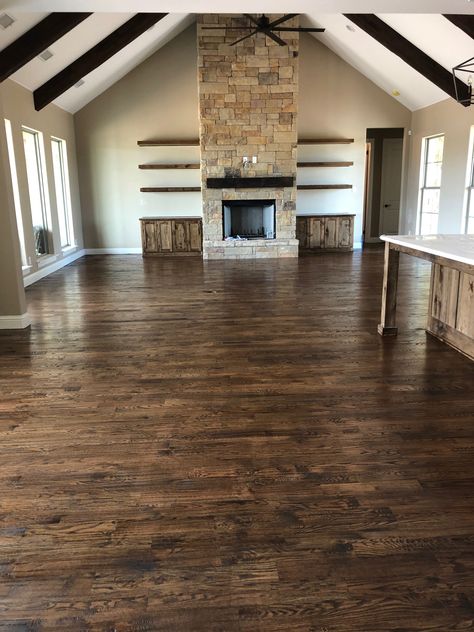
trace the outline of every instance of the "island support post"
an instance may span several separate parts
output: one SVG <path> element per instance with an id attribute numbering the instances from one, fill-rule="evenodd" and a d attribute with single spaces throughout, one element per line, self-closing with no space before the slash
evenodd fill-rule
<path id="1" fill-rule="evenodd" d="M 382 298 L 381 317 L 381 321 L 378 327 L 378 333 L 383 336 L 396 336 L 398 331 L 396 323 L 397 290 L 400 252 L 392 248 L 390 243 L 385 242 L 384 272 Z"/>

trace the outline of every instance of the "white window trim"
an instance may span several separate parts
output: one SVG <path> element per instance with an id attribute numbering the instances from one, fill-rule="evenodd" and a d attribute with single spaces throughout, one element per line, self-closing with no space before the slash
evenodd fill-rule
<path id="1" fill-rule="evenodd" d="M 72 203 L 70 187 L 70 178 L 68 158 L 68 149 L 66 140 L 55 136 L 51 136 L 51 142 L 57 142 L 61 144 L 62 168 L 62 180 L 64 187 L 67 221 L 69 237 L 71 243 L 63 247 L 61 246 L 63 253 L 70 253 L 78 248 L 75 238 L 75 234 L 72 207 Z M 56 182 L 55 184 L 55 191 L 56 189 Z"/>
<path id="2" fill-rule="evenodd" d="M 441 183 L 439 187 L 428 187 L 424 186 L 426 179 L 426 174 L 428 163 L 427 161 L 429 141 L 434 138 L 445 137 L 445 133 L 438 133 L 423 138 L 422 142 L 422 146 L 420 166 L 419 192 L 418 199 L 417 219 L 416 226 L 416 234 L 421 234 L 422 219 L 423 211 L 422 213 L 423 203 L 423 195 L 425 190 L 437 190 L 441 191 Z M 443 165 L 444 159 L 444 147 L 443 149 L 443 159 L 441 164 Z M 439 216 L 439 210 L 437 214 Z"/>
<path id="3" fill-rule="evenodd" d="M 461 232 L 467 235 L 470 217 L 469 212 L 472 196 L 474 196 L 474 126 L 471 126 L 469 143 L 467 167 L 466 172 L 466 187 Z"/>
<path id="4" fill-rule="evenodd" d="M 44 143 L 44 135 L 41 131 L 22 124 L 21 130 L 29 133 L 36 134 L 38 138 L 39 164 L 39 172 L 41 180 L 41 196 L 44 208 L 46 228 L 52 235 L 53 233 L 51 210 L 49 195 L 49 188 L 46 167 L 46 159 Z M 51 239 L 48 245 L 52 250 L 52 252 L 39 255 L 35 255 L 39 267 L 47 264 L 51 259 L 51 257 L 56 257 L 54 250 L 54 239 Z"/>

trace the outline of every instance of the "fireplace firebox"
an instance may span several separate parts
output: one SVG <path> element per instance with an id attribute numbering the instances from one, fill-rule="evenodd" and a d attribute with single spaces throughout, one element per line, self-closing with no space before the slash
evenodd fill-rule
<path id="1" fill-rule="evenodd" d="M 238 239 L 275 239 L 275 200 L 227 200 L 223 202 L 223 236 L 225 240 L 231 238 Z"/>

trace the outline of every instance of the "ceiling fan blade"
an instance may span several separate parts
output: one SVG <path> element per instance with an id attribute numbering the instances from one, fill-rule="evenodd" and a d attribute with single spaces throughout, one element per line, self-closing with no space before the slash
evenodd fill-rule
<path id="1" fill-rule="evenodd" d="M 265 33 L 266 36 L 270 37 L 270 38 L 281 46 L 285 46 L 288 44 L 285 42 L 279 37 L 269 30 L 264 30 L 261 32 Z"/>
<path id="2" fill-rule="evenodd" d="M 300 27 L 296 28 L 286 27 L 282 27 L 280 28 L 272 29 L 273 31 L 278 32 L 325 32 L 325 28 Z"/>
<path id="3" fill-rule="evenodd" d="M 260 30 L 256 29 L 241 38 L 230 44 L 230 46 L 233 46 L 249 38 L 255 34 L 259 32 L 259 31 Z"/>
<path id="4" fill-rule="evenodd" d="M 269 24 L 268 28 L 272 29 L 274 27 L 299 15 L 300 14 L 287 14 L 282 17 L 276 20 Z"/>
<path id="5" fill-rule="evenodd" d="M 260 27 L 260 23 L 259 23 L 258 19 L 254 18 L 251 14 L 242 14 L 246 17 L 251 21 L 257 26 Z"/>
<path id="6" fill-rule="evenodd" d="M 206 30 L 254 30 L 255 26 L 201 26 L 201 29 Z"/>

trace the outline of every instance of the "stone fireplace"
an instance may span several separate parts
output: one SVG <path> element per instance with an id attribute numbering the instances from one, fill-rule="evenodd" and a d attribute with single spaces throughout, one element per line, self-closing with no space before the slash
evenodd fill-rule
<path id="1" fill-rule="evenodd" d="M 280 257 L 298 257 L 298 242 L 295 237 L 296 185 L 296 157 L 297 135 L 296 128 L 298 85 L 298 33 L 285 33 L 286 46 L 279 46 L 261 32 L 234 46 L 229 45 L 243 35 L 238 26 L 248 26 L 248 20 L 242 16 L 222 15 L 201 15 L 198 19 L 198 46 L 201 166 L 203 209 L 203 254 L 206 259 Z M 238 202 L 242 208 L 273 207 L 273 229 L 267 228 L 261 211 L 257 211 L 262 226 L 257 229 L 250 221 L 249 211 L 240 214 L 247 217 L 248 234 L 237 239 L 226 230 L 225 220 Z M 201 27 L 221 25 L 235 28 L 206 30 Z M 297 25 L 296 17 L 288 25 Z M 268 221 L 269 210 L 264 214 Z"/>

